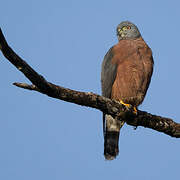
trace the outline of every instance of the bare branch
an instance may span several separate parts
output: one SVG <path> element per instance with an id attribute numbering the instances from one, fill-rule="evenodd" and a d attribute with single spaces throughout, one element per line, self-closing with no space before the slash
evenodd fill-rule
<path id="1" fill-rule="evenodd" d="M 154 115 L 143 111 L 138 111 L 137 115 L 132 114 L 132 109 L 127 110 L 126 107 L 118 102 L 104 97 L 93 93 L 81 92 L 61 87 L 46 81 L 44 77 L 39 74 L 14 52 L 9 46 L 6 41 L 0 28 L 0 48 L 4 56 L 19 70 L 32 82 L 32 86 L 24 83 L 13 83 L 18 87 L 30 90 L 34 90 L 47 95 L 51 97 L 70 102 L 80 105 L 98 109 L 103 112 L 112 115 L 113 117 L 117 117 L 121 120 L 126 120 L 126 123 L 133 126 L 141 126 L 153 129 L 157 131 L 162 132 L 173 137 L 180 138 L 180 124 L 176 123 L 171 119 Z"/>
<path id="2" fill-rule="evenodd" d="M 24 83 L 20 83 L 16 82 L 12 84 L 16 86 L 17 86 L 17 87 L 25 89 L 32 90 L 36 91 L 41 92 L 36 86 L 32 84 L 33 85 L 31 85 Z"/>

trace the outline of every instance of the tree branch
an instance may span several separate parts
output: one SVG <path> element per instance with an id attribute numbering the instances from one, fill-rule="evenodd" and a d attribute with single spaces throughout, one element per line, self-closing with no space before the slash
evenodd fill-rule
<path id="1" fill-rule="evenodd" d="M 18 87 L 30 90 L 38 91 L 39 92 L 48 95 L 48 96 L 62 100 L 80 105 L 98 109 L 103 112 L 119 119 L 120 120 L 126 120 L 126 123 L 133 126 L 141 126 L 153 129 L 157 131 L 162 132 L 173 137 L 180 138 L 180 124 L 175 122 L 171 119 L 154 115 L 143 111 L 138 111 L 137 115 L 132 114 L 132 108 L 128 109 L 123 105 L 118 102 L 104 97 L 93 93 L 85 92 L 81 92 L 65 88 L 46 81 L 44 77 L 39 74 L 11 49 L 8 44 L 0 28 L 0 48 L 4 56 L 20 71 L 32 82 L 32 86 L 24 83 L 13 83 Z"/>

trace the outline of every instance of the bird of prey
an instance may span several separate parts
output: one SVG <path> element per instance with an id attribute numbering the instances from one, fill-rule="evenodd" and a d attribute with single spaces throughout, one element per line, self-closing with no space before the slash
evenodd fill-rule
<path id="1" fill-rule="evenodd" d="M 154 64 L 151 50 L 143 39 L 136 25 L 128 21 L 122 21 L 117 27 L 117 31 L 118 43 L 109 49 L 109 50 L 106 54 L 102 63 L 101 80 L 102 94 L 103 96 L 120 102 L 128 107 L 130 105 L 134 107 L 134 112 L 137 113 L 137 108 L 143 101 L 150 83 L 151 78 L 153 70 L 153 64 Z M 119 136 L 120 130 L 124 123 L 115 119 L 111 116 L 107 114 L 103 114 L 103 121 L 104 143 L 104 155 L 107 160 L 112 160 L 118 155 L 119 151 L 118 145 L 119 141 Z"/>

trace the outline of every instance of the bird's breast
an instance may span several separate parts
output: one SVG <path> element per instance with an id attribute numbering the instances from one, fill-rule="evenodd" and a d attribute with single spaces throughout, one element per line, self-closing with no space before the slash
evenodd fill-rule
<path id="1" fill-rule="evenodd" d="M 146 52 L 148 48 L 146 44 L 145 45 L 143 40 L 143 42 L 138 42 L 134 43 L 133 41 L 125 43 L 125 42 L 119 44 L 115 46 L 113 50 L 113 54 L 112 63 L 117 65 L 117 71 L 115 80 L 113 84 L 112 89 L 111 98 L 118 100 L 122 100 L 127 103 L 137 106 L 143 101 L 144 97 L 142 90 L 145 85 L 144 83 L 146 78 L 147 78 L 146 75 L 144 65 L 144 61 L 148 60 L 150 55 Z"/>

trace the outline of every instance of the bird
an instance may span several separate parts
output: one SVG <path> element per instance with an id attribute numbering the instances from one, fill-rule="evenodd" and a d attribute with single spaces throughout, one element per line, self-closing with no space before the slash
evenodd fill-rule
<path id="1" fill-rule="evenodd" d="M 101 68 L 101 84 L 102 96 L 115 100 L 126 106 L 127 108 L 131 106 L 134 110 L 134 113 L 137 114 L 137 108 L 143 101 L 147 92 L 151 79 L 153 68 L 154 62 L 151 49 L 146 43 L 143 39 L 139 30 L 136 25 L 129 21 L 122 21 L 117 27 L 116 31 L 117 33 L 118 43 L 111 47 L 108 51 L 104 57 Z M 106 160 L 111 160 L 115 159 L 119 152 L 119 146 L 118 148 L 120 130 L 126 121 L 120 121 L 110 115 L 103 113 L 103 123 L 104 145 L 104 155 Z"/>

